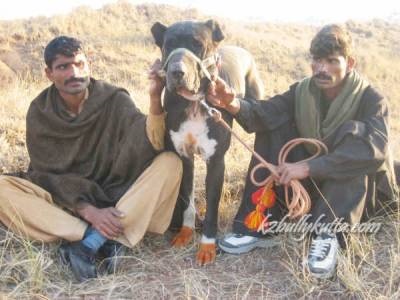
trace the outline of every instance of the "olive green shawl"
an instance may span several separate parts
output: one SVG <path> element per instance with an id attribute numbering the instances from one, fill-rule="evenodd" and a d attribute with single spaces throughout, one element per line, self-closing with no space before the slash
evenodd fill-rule
<path id="1" fill-rule="evenodd" d="M 366 80 L 362 79 L 356 71 L 352 71 L 347 75 L 342 89 L 338 96 L 332 101 L 327 113 L 323 121 L 321 117 L 321 90 L 317 88 L 312 78 L 306 78 L 297 85 L 295 92 L 295 117 L 297 127 L 301 136 L 307 138 L 314 138 L 322 140 L 333 133 L 341 125 L 346 121 L 353 119 L 357 112 L 360 105 L 360 101 L 365 90 L 369 84 Z"/>
<path id="2" fill-rule="evenodd" d="M 89 94 L 82 111 L 78 116 L 72 117 L 68 112 L 64 102 L 54 85 L 46 89 L 31 103 L 27 116 L 27 147 L 31 161 L 28 173 L 28 179 L 51 193 L 55 201 L 62 206 L 74 209 L 79 202 L 88 202 L 100 207 L 114 205 L 149 164 L 156 154 L 145 132 L 146 117 L 135 106 L 127 91 L 103 82 L 92 79 L 89 88 Z"/>

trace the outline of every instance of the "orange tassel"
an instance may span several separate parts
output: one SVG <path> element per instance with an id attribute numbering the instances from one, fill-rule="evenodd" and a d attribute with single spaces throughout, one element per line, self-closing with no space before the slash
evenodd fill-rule
<path id="1" fill-rule="evenodd" d="M 260 197 L 260 203 L 264 205 L 266 208 L 270 208 L 274 206 L 276 197 L 275 191 L 273 189 L 272 185 L 267 187 L 267 185 L 263 190 L 263 192 Z"/>
<path id="2" fill-rule="evenodd" d="M 273 207 L 275 204 L 276 199 L 276 195 L 272 184 L 266 186 L 261 188 L 252 194 L 252 202 L 256 205 L 255 209 L 247 215 L 244 221 L 245 226 L 249 229 L 255 231 L 259 228 L 265 218 L 264 213 L 265 209 Z"/>
<path id="3" fill-rule="evenodd" d="M 258 229 L 262 222 L 264 218 L 264 214 L 259 211 L 256 209 L 248 214 L 245 219 L 244 222 L 245 226 L 249 229 L 255 231 Z"/>

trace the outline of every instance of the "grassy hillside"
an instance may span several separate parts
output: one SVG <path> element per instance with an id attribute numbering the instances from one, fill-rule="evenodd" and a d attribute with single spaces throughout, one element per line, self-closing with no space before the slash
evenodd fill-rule
<path id="1" fill-rule="evenodd" d="M 182 251 L 169 249 L 168 238 L 150 236 L 128 253 L 124 267 L 114 276 L 104 276 L 95 281 L 80 285 L 70 283 L 71 273 L 56 263 L 55 245 L 31 244 L 0 228 L 0 297 L 33 299 L 45 296 L 51 299 L 92 297 L 118 299 L 175 297 L 186 298 L 291 298 L 305 295 L 309 297 L 395 298 L 399 297 L 400 271 L 400 227 L 396 219 L 389 219 L 380 234 L 374 237 L 355 237 L 349 250 L 341 255 L 338 276 L 335 280 L 317 283 L 311 280 L 301 267 L 301 255 L 305 255 L 305 243 L 295 243 L 286 236 L 280 240 L 282 247 L 256 251 L 239 257 L 220 254 L 215 265 L 205 268 L 197 268 L 193 262 L 197 243 Z M 160 55 L 150 34 L 150 27 L 157 20 L 169 25 L 176 21 L 189 19 L 204 20 L 211 18 L 195 10 L 184 10 L 164 5 L 147 5 L 135 6 L 122 2 L 96 10 L 82 7 L 67 15 L 0 22 L 0 174 L 26 169 L 28 161 L 25 145 L 25 114 L 30 102 L 49 83 L 44 76 L 43 48 L 54 36 L 64 34 L 78 37 L 86 43 L 92 64 L 94 77 L 107 80 L 128 89 L 143 110 L 147 112 L 147 68 Z M 265 94 L 270 95 L 285 91 L 290 84 L 310 74 L 308 51 L 309 43 L 318 28 L 302 24 L 245 23 L 216 18 L 222 24 L 226 37 L 225 44 L 234 44 L 247 48 L 255 57 L 265 85 Z M 400 158 L 400 93 L 398 86 L 400 79 L 400 24 L 375 20 L 368 22 L 358 23 L 350 21 L 345 24 L 353 34 L 357 48 L 358 68 L 390 101 L 392 108 L 392 140 L 396 156 Z M 220 234 L 227 231 L 239 202 L 249 155 L 235 140 L 228 154 L 225 186 L 220 209 Z M 204 205 L 204 164 L 198 162 L 196 195 L 199 207 Z M 246 134 L 237 125 L 235 129 L 251 144 L 253 137 Z"/>

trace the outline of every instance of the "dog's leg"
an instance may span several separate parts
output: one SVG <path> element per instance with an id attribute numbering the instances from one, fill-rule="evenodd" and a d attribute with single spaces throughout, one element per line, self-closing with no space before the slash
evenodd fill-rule
<path id="1" fill-rule="evenodd" d="M 246 98 L 257 99 L 262 99 L 264 94 L 264 87 L 258 71 L 255 64 L 254 59 L 252 59 L 250 68 L 246 76 L 246 80 L 245 95 Z"/>
<path id="2" fill-rule="evenodd" d="M 183 223 L 182 227 L 186 227 L 194 229 L 195 227 L 195 223 L 196 211 L 194 197 L 194 184 L 193 182 L 192 191 L 190 197 L 189 205 L 185 210 L 183 213 Z"/>
<path id="3" fill-rule="evenodd" d="M 174 247 L 183 247 L 187 245 L 192 241 L 195 224 L 195 217 L 194 194 L 194 188 L 193 184 L 194 180 L 193 176 L 194 170 L 194 163 L 192 159 L 182 158 L 183 166 L 183 175 L 181 184 L 180 191 L 178 198 L 180 210 L 176 213 L 183 214 L 182 226 L 181 227 L 179 232 L 173 239 L 171 243 Z M 181 220 L 182 216 L 179 216 Z"/>
<path id="4" fill-rule="evenodd" d="M 207 204 L 205 218 L 203 222 L 203 233 L 202 238 L 197 256 L 197 263 L 200 265 L 205 265 L 215 261 L 216 253 L 216 237 L 218 222 L 218 211 L 224 178 L 224 173 L 225 165 L 223 156 L 221 157 L 215 157 L 210 159 L 207 163 L 206 188 L 206 200 Z"/>

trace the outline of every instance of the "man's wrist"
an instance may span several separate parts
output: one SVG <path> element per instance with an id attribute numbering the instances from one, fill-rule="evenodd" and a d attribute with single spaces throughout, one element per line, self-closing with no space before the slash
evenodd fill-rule
<path id="1" fill-rule="evenodd" d="M 235 115 L 239 112 L 240 108 L 240 99 L 238 97 L 234 97 L 234 98 L 230 104 L 225 108 L 230 114 Z"/>
<path id="2" fill-rule="evenodd" d="M 322 155 L 307 162 L 309 167 L 309 176 L 315 178 L 322 179 L 326 178 L 330 171 L 326 162 L 326 156 L 328 155 Z"/>
<path id="3" fill-rule="evenodd" d="M 88 203 L 82 203 L 80 204 L 79 204 L 76 210 L 79 216 L 80 216 L 85 220 L 89 222 L 90 222 L 91 216 L 94 209 L 96 209 L 94 206 Z"/>

